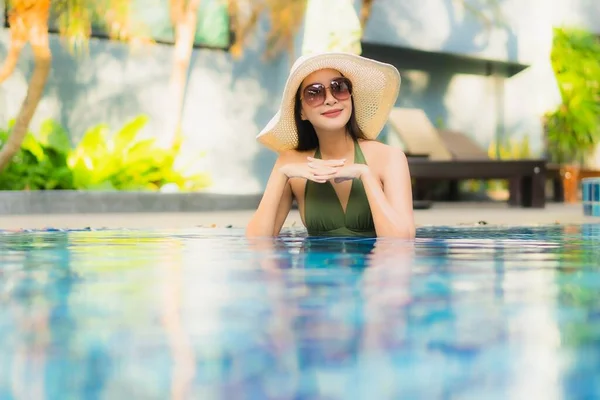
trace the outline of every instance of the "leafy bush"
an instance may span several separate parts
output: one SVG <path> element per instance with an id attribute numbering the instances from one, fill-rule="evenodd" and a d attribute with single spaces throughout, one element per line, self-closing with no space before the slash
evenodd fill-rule
<path id="1" fill-rule="evenodd" d="M 551 56 L 552 65 L 561 95 L 562 101 L 558 107 L 544 115 L 544 121 L 549 155 L 552 161 L 558 163 L 570 163 L 585 164 L 586 160 L 600 142 L 600 39 L 590 32 L 579 29 L 573 29 L 555 28 Z"/>
<path id="2" fill-rule="evenodd" d="M 143 138 L 140 132 L 148 121 L 148 117 L 142 115 L 131 120 L 112 135 L 107 124 L 100 124 L 87 130 L 78 144 L 72 148 L 67 131 L 50 119 L 43 123 L 38 134 L 28 133 L 19 152 L 4 171 L 0 172 L 0 190 L 66 190 L 70 189 L 93 190 L 159 190 L 167 185 L 174 186 L 183 191 L 197 190 L 210 185 L 210 179 L 205 173 L 194 171 L 193 164 L 197 163 L 202 154 L 195 155 L 185 164 L 181 153 L 181 138 L 170 148 L 159 147 L 155 138 Z M 0 141 L 4 142 L 9 134 L 5 131 L 0 131 Z"/>
<path id="3" fill-rule="evenodd" d="M 67 158 L 70 147 L 68 136 L 60 126 L 48 119 L 43 123 L 37 136 L 30 133 L 26 135 L 19 151 L 7 166 L 0 174 L 0 190 L 63 190 L 74 189 L 73 176 L 67 164 Z M 9 130 L 0 130 L 0 147 L 7 141 Z M 10 122 L 8 129 L 12 128 L 14 121 Z"/>

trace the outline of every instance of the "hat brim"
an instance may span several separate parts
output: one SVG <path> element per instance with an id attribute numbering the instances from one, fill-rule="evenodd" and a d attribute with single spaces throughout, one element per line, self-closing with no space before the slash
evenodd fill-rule
<path id="1" fill-rule="evenodd" d="M 335 69 L 352 81 L 354 109 L 357 123 L 368 139 L 376 139 L 387 121 L 389 114 L 394 106 L 399 93 L 401 80 L 399 72 L 394 66 L 350 53 L 331 53 L 313 55 L 299 59 L 294 65 L 286 83 L 280 107 L 278 111 L 265 127 L 257 136 L 257 140 L 266 147 L 276 152 L 280 152 L 296 148 L 298 143 L 298 134 L 295 123 L 294 115 L 295 97 L 298 89 L 305 78 L 313 72 L 323 69 Z"/>

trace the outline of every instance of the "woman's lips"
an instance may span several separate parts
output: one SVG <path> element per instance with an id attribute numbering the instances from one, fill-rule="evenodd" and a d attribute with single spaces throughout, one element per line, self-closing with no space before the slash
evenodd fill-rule
<path id="1" fill-rule="evenodd" d="M 322 113 L 322 115 L 328 118 L 334 118 L 340 115 L 342 111 L 343 110 L 333 110 Z"/>

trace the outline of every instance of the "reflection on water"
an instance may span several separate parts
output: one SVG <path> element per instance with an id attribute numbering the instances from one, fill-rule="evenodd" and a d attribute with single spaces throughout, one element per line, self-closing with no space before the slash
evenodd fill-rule
<path id="1" fill-rule="evenodd" d="M 53 232 L 4 233 L 0 237 L 0 399 L 134 398 L 139 399 L 345 399 L 448 398 L 496 399 L 515 398 L 592 398 L 600 396 L 600 245 L 600 225 L 502 229 L 480 228 L 423 228 L 414 244 L 388 240 L 303 238 L 291 235 L 274 240 L 246 240 L 237 230 Z"/>

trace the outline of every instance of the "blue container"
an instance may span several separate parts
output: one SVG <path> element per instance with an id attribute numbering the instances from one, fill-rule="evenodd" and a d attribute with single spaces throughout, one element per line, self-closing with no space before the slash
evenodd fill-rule
<path id="1" fill-rule="evenodd" d="M 581 182 L 583 209 L 584 215 L 589 216 L 595 216 L 600 217 L 600 178 L 584 178 Z"/>
<path id="2" fill-rule="evenodd" d="M 587 202 L 591 201 L 591 184 L 582 182 L 581 184 L 582 196 L 582 200 L 584 203 Z"/>

